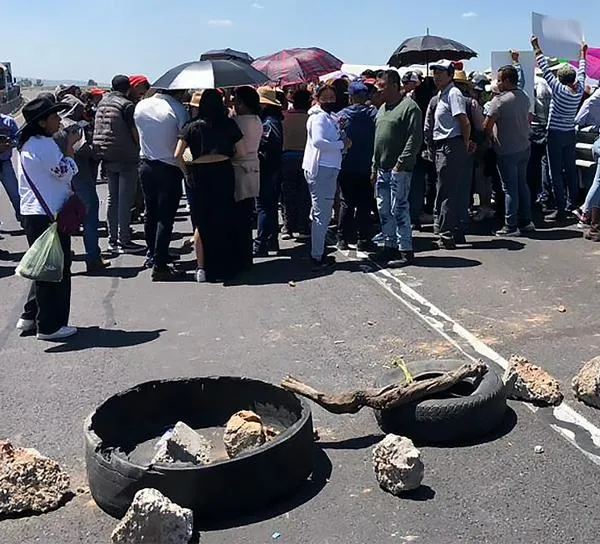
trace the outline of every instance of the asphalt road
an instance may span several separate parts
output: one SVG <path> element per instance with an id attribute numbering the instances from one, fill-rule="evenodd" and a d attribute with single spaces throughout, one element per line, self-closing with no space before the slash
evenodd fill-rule
<path id="1" fill-rule="evenodd" d="M 4 317 L 0 331 L 0 436 L 20 445 L 34 447 L 63 464 L 71 473 L 74 488 L 86 483 L 81 431 L 84 417 L 108 396 L 142 381 L 180 376 L 225 374 L 253 376 L 276 383 L 289 373 L 328 391 L 370 385 L 400 354 L 407 360 L 465 357 L 451 342 L 365 272 L 364 263 L 338 255 L 340 264 L 333 275 L 314 277 L 309 271 L 305 249 L 290 244 L 280 257 L 262 260 L 236 285 L 152 284 L 139 256 L 120 256 L 102 277 L 84 277 L 81 239 L 76 240 L 71 322 L 81 330 L 69 345 L 50 345 L 18 336 L 14 329 L 28 285 L 12 273 L 25 248 L 24 238 L 18 234 L 5 198 L 1 198 L 0 211 L 5 237 L 0 246 L 12 252 L 9 260 L 0 263 L 1 310 Z M 600 506 L 598 466 L 550 427 L 545 412 L 535 413 L 518 403 L 512 403 L 504 425 L 484 443 L 456 448 L 421 448 L 426 470 L 423 488 L 410 498 L 398 499 L 379 490 L 371 466 L 371 447 L 382 437 L 371 413 L 337 417 L 314 407 L 315 426 L 320 430 L 322 452 L 314 481 L 288 503 L 258 517 L 204 530 L 201 541 L 210 544 L 229 542 L 254 544 L 272 542 L 274 533 L 282 534 L 278 541 L 296 544 L 359 544 L 385 542 L 414 542 L 426 544 L 499 543 L 585 543 L 597 540 Z M 503 241 L 484 235 L 474 238 L 474 247 L 447 252 L 429 250 L 431 234 L 418 235 L 419 264 L 394 275 L 406 286 L 411 287 L 506 358 L 513 352 L 526 355 L 561 379 L 568 402 L 590 421 L 600 426 L 600 415 L 572 400 L 567 383 L 583 361 L 598 354 L 597 267 L 599 248 L 578 238 L 574 229 L 543 230 L 535 240 Z M 0 521 L 1 544 L 66 544 L 107 542 L 116 522 L 101 511 L 85 493 L 58 510 L 42 516 Z M 175 245 L 189 232 L 189 223 L 183 216 L 176 226 Z M 600 454 L 599 445 L 587 440 L 591 454 Z M 544 447 L 543 455 L 534 454 L 536 444 Z M 567 312 L 556 311 L 561 303 Z"/>

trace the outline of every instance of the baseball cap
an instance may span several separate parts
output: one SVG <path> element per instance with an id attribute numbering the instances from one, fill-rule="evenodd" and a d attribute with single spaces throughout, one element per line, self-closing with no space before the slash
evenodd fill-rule
<path id="1" fill-rule="evenodd" d="M 446 60 L 441 60 L 437 62 L 430 65 L 430 70 L 447 71 L 447 72 L 451 69 L 455 67 L 455 65 L 452 61 Z"/>
<path id="2" fill-rule="evenodd" d="M 483 92 L 486 88 L 486 86 L 491 83 L 488 78 L 484 74 L 478 73 L 473 74 L 471 79 L 474 89 Z"/>
<path id="3" fill-rule="evenodd" d="M 417 72 L 415 71 L 407 71 L 402 77 L 402 84 L 405 85 L 409 83 L 417 83 L 417 84 L 421 83 L 421 78 Z"/>
<path id="4" fill-rule="evenodd" d="M 367 86 L 363 82 L 359 81 L 356 81 L 349 84 L 348 91 L 349 96 L 355 96 L 363 94 L 368 94 L 369 90 Z"/>

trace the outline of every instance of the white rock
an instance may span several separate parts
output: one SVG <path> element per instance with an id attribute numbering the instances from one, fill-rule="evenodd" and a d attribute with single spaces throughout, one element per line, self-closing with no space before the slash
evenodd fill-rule
<path id="1" fill-rule="evenodd" d="M 595 358 L 585 363 L 580 371 L 572 380 L 572 388 L 575 396 L 583 402 L 593 407 L 600 408 L 600 356 Z"/>
<path id="2" fill-rule="evenodd" d="M 184 423 L 180 421 L 176 424 L 174 428 L 163 435 L 157 444 L 157 453 L 150 463 L 170 463 L 177 461 L 199 464 L 209 464 L 211 460 L 210 454 L 212 447 L 211 443 Z"/>
<path id="3" fill-rule="evenodd" d="M 420 487 L 424 474 L 424 466 L 420 457 L 420 452 L 409 438 L 389 434 L 373 449 L 373 466 L 379 485 L 385 490 L 395 495 Z"/>
<path id="4" fill-rule="evenodd" d="M 188 544 L 192 536 L 193 528 L 193 514 L 191 510 L 180 507 L 171 501 L 155 489 L 148 488 L 137 492 L 130 508 L 112 533 L 111 537 L 113 544 Z"/>

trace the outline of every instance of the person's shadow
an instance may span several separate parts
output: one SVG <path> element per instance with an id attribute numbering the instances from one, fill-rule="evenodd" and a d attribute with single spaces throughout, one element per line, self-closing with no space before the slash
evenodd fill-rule
<path id="1" fill-rule="evenodd" d="M 135 346 L 147 343 L 158 339 L 161 333 L 166 332 L 166 329 L 160 329 L 152 331 L 126 331 L 118 329 L 106 329 L 96 326 L 91 327 L 79 327 L 76 335 L 68 339 L 68 342 L 55 345 L 45 350 L 48 353 L 60 353 L 81 351 L 86 349 L 97 348 L 118 348 Z"/>

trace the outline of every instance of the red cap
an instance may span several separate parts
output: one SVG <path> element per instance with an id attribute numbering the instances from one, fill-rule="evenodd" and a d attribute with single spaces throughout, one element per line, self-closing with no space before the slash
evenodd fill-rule
<path id="1" fill-rule="evenodd" d="M 89 90 L 90 95 L 93 96 L 102 96 L 106 93 L 101 89 L 97 88 L 93 88 Z"/>
<path id="2" fill-rule="evenodd" d="M 150 86 L 149 80 L 148 80 L 146 76 L 140 75 L 135 75 L 133 76 L 129 76 L 129 80 L 131 87 L 136 87 L 144 84 Z"/>

